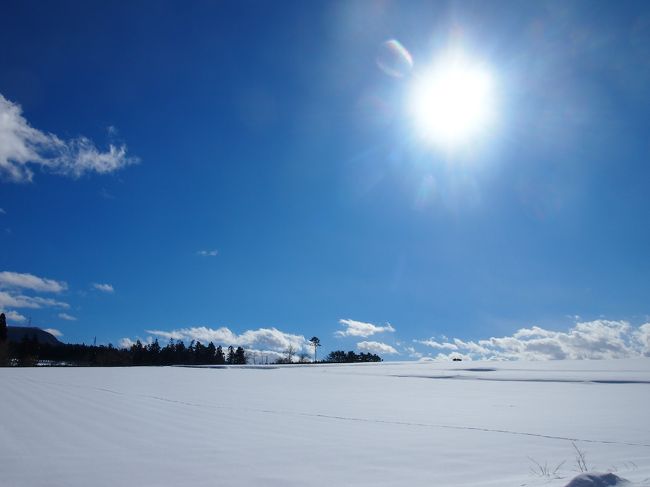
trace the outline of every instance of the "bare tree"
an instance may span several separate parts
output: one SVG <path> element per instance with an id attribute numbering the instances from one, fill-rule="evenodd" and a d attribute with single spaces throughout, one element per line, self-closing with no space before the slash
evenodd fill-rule
<path id="1" fill-rule="evenodd" d="M 290 344 L 284 351 L 286 363 L 290 363 L 289 364 L 293 363 L 293 357 L 294 357 L 296 353 L 296 349 Z"/>

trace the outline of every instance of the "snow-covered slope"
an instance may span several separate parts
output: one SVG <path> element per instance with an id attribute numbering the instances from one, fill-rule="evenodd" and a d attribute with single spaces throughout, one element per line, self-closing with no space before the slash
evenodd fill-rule
<path id="1" fill-rule="evenodd" d="M 586 463 L 593 471 L 610 471 L 639 485 L 650 485 L 650 359 L 611 361 L 408 363 L 240 368 L 64 368 L 0 369 L 0 485 L 13 487 L 150 486 L 217 486 L 235 482 L 249 486 L 505 486 L 566 485 L 578 472 L 573 443 L 586 455 Z"/>

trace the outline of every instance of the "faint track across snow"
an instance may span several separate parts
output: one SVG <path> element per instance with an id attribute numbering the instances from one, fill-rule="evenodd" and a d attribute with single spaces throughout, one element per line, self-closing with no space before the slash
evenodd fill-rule
<path id="1" fill-rule="evenodd" d="M 326 419 L 338 421 L 357 422 L 392 425 L 423 428 L 458 430 L 483 432 L 532 437 L 555 440 L 587 443 L 621 445 L 650 448 L 650 444 L 612 440 L 594 439 L 574 437 L 569 437 L 503 429 L 461 425 L 427 423 L 384 419 L 368 418 L 321 413 L 310 413 L 306 412 L 235 406 L 199 403 L 168 398 L 163 396 L 137 393 L 131 394 L 107 388 L 67 383 L 44 381 L 33 379 L 25 379 L 30 382 L 103 392 L 127 397 L 136 397 L 197 408 L 250 412 L 276 415 Z M 416 378 L 435 378 L 433 377 L 411 376 L 405 376 Z M 500 379 L 480 379 L 484 380 L 502 380 Z"/>

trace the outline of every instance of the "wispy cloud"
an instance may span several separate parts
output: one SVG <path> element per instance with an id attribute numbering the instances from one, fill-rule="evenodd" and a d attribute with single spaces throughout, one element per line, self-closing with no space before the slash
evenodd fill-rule
<path id="1" fill-rule="evenodd" d="M 112 293 L 114 292 L 114 288 L 111 284 L 105 283 L 93 283 L 92 286 L 95 289 L 102 292 L 108 293 Z"/>
<path id="2" fill-rule="evenodd" d="M 590 359 L 612 359 L 645 356 L 650 357 L 650 322 L 634 328 L 628 321 L 595 320 L 577 323 L 567 331 L 553 331 L 536 326 L 520 329 L 511 336 L 497 337 L 475 341 L 464 341 L 457 338 L 446 342 L 438 342 L 432 339 L 414 341 L 435 349 L 452 350 L 450 354 L 440 353 L 435 358 L 446 359 L 457 357 L 468 359 L 514 360 Z"/>
<path id="3" fill-rule="evenodd" d="M 35 167 L 39 167 L 54 173 L 77 178 L 87 173 L 95 173 L 104 174 L 113 172 L 131 164 L 137 163 L 138 159 L 127 155 L 127 146 L 110 144 L 107 151 L 100 151 L 90 139 L 81 137 L 65 141 L 53 134 L 42 132 L 32 127 L 24 117 L 20 105 L 9 101 L 0 94 L 0 177 L 15 182 L 27 182 L 32 181 Z"/>
<path id="4" fill-rule="evenodd" d="M 115 198 L 116 197 L 105 188 L 102 188 L 99 193 L 102 198 L 109 200 L 114 200 Z"/>
<path id="5" fill-rule="evenodd" d="M 29 308 L 36 309 L 46 307 L 50 307 L 69 308 L 69 304 L 64 302 L 55 300 L 50 298 L 37 297 L 21 295 L 17 295 L 2 291 L 0 291 L 0 307 L 15 308 Z"/>
<path id="6" fill-rule="evenodd" d="M 2 208 L 0 208 L 0 214 L 6 214 L 6 211 Z"/>
<path id="7" fill-rule="evenodd" d="M 417 351 L 414 347 L 410 346 L 406 346 L 404 350 L 407 354 L 408 352 L 409 357 L 419 359 L 423 357 L 425 355 L 422 353 Z"/>
<path id="8" fill-rule="evenodd" d="M 66 313 L 59 313 L 58 316 L 61 319 L 68 321 L 76 321 L 77 319 L 76 317 Z"/>
<path id="9" fill-rule="evenodd" d="M 457 350 L 458 346 L 453 343 L 445 342 L 439 342 L 433 339 L 426 340 L 415 340 L 415 342 L 428 346 L 432 348 L 440 349 Z"/>
<path id="10" fill-rule="evenodd" d="M 58 293 L 66 290 L 68 285 L 64 282 L 40 277 L 27 273 L 21 273 L 4 271 L 0 273 L 0 288 L 28 289 L 39 292 L 47 292 Z"/>
<path id="11" fill-rule="evenodd" d="M 49 333 L 54 336 L 58 338 L 62 336 L 63 336 L 63 334 L 60 330 L 53 328 L 47 328 L 43 330 Z"/>
<path id="12" fill-rule="evenodd" d="M 384 326 L 378 326 L 371 323 L 367 323 L 348 319 L 340 319 L 339 323 L 347 328 L 346 329 L 335 332 L 335 336 L 340 337 L 346 337 L 350 336 L 366 338 L 375 334 L 385 332 L 395 332 L 395 329 L 388 323 Z"/>
<path id="13" fill-rule="evenodd" d="M 374 341 L 362 341 L 357 343 L 357 347 L 359 351 L 380 354 L 386 354 L 391 355 L 400 353 L 393 347 L 385 343 Z"/>
<path id="14" fill-rule="evenodd" d="M 217 256 L 219 252 L 218 251 L 217 249 L 212 249 L 214 250 L 201 250 L 197 251 L 197 255 L 207 257 L 213 257 Z"/>
<path id="15" fill-rule="evenodd" d="M 20 309 L 61 308 L 65 309 L 69 308 L 69 304 L 65 302 L 47 297 L 26 295 L 25 292 L 32 291 L 42 293 L 60 293 L 68 289 L 65 282 L 41 277 L 26 273 L 22 273 L 3 271 L 0 274 L 0 310 L 4 311 L 9 321 L 15 323 L 23 323 L 28 319 L 14 309 Z"/>

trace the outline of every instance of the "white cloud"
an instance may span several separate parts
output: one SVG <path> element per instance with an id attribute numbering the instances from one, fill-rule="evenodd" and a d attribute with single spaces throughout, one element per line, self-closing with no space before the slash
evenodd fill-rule
<path id="1" fill-rule="evenodd" d="M 393 347 L 387 344 L 381 342 L 371 341 L 363 341 L 357 343 L 357 347 L 359 351 L 366 352 L 381 354 L 399 354 L 399 352 Z"/>
<path id="2" fill-rule="evenodd" d="M 76 321 L 77 319 L 76 317 L 66 313 L 59 313 L 58 316 L 61 319 L 69 321 Z"/>
<path id="3" fill-rule="evenodd" d="M 635 338 L 640 345 L 640 351 L 645 357 L 650 357 L 650 323 L 647 323 L 639 327 L 639 328 L 635 333 Z"/>
<path id="4" fill-rule="evenodd" d="M 69 304 L 49 298 L 35 297 L 11 294 L 0 290 L 0 307 L 15 308 L 29 308 L 36 309 L 44 307 L 52 307 L 69 308 Z"/>
<path id="5" fill-rule="evenodd" d="M 113 293 L 114 289 L 112 285 L 107 283 L 93 283 L 92 285 L 94 289 L 107 293 Z"/>
<path id="6" fill-rule="evenodd" d="M 94 172 L 102 174 L 110 173 L 130 164 L 138 163 L 138 159 L 126 155 L 127 149 L 125 145 L 116 146 L 110 143 L 108 151 L 103 152 L 97 149 L 92 141 L 84 137 L 64 141 L 53 134 L 42 132 L 30 126 L 23 116 L 21 107 L 0 95 L 0 176 L 14 182 L 27 182 L 33 180 L 33 168 L 40 167 L 55 173 L 77 178 L 87 173 Z"/>
<path id="7" fill-rule="evenodd" d="M 415 342 L 437 349 L 443 349 L 456 350 L 459 348 L 455 344 L 447 342 L 438 342 L 433 339 L 429 339 L 427 340 L 414 340 Z"/>
<path id="8" fill-rule="evenodd" d="M 10 310 L 4 311 L 0 309 L 0 313 L 5 313 L 6 318 L 9 322 L 22 323 L 26 321 L 27 319 L 26 317 L 14 311 Z"/>
<path id="9" fill-rule="evenodd" d="M 457 346 L 457 350 L 465 350 L 472 353 L 479 354 L 484 354 L 489 353 L 489 350 L 483 346 L 476 343 L 472 341 L 466 342 L 459 339 L 455 338 L 453 343 Z"/>
<path id="10" fill-rule="evenodd" d="M 57 329 L 51 328 L 46 328 L 48 329 L 44 329 L 44 331 L 49 333 L 58 338 L 64 335 L 63 334 L 63 333 Z"/>
<path id="11" fill-rule="evenodd" d="M 151 343 L 154 337 L 165 340 L 181 340 L 188 343 L 194 340 L 205 344 L 212 342 L 218 346 L 227 347 L 231 345 L 235 347 L 242 346 L 245 350 L 251 361 L 259 363 L 272 363 L 277 359 L 285 356 L 284 351 L 291 345 L 295 351 L 294 361 L 297 361 L 299 352 L 310 352 L 309 344 L 304 336 L 286 333 L 274 328 L 261 328 L 254 330 L 248 330 L 240 334 L 236 334 L 227 327 L 213 328 L 201 326 L 199 327 L 191 327 L 172 330 L 144 330 L 150 335 L 142 343 Z M 120 348 L 129 348 L 136 342 L 132 338 L 124 337 L 118 343 Z"/>
<path id="12" fill-rule="evenodd" d="M 650 356 L 650 322 L 636 328 L 625 321 L 601 320 L 577 323 L 567 331 L 554 331 L 535 326 L 518 330 L 512 336 L 494 337 L 476 342 L 454 339 L 452 343 L 438 343 L 432 340 L 423 340 L 418 342 L 435 348 L 454 350 L 451 354 L 438 354 L 437 359 L 448 359 L 455 355 L 465 359 L 522 360 L 583 359 L 610 359 L 645 356 Z"/>
<path id="13" fill-rule="evenodd" d="M 531 327 L 533 328 L 524 328 L 520 329 L 515 333 L 514 333 L 513 337 L 518 339 L 523 338 L 542 337 L 546 337 L 553 336 L 554 332 L 547 330 L 541 328 L 536 326 Z"/>
<path id="14" fill-rule="evenodd" d="M 18 308 L 37 309 L 51 307 L 68 309 L 70 304 L 55 299 L 38 296 L 29 296 L 20 294 L 20 290 L 28 290 L 42 292 L 58 293 L 66 290 L 68 285 L 64 282 L 35 276 L 31 274 L 2 271 L 0 274 L 0 289 L 5 289 L 0 291 L 0 310 L 4 310 L 5 314 L 9 321 L 16 323 L 21 323 L 27 321 L 26 317 L 10 308 Z"/>
<path id="15" fill-rule="evenodd" d="M 218 250 L 216 249 L 212 249 L 214 250 L 201 250 L 197 251 L 197 255 L 207 257 L 214 257 L 218 255 Z"/>
<path id="16" fill-rule="evenodd" d="M 195 340 L 204 343 L 213 342 L 217 345 L 230 346 L 241 346 L 248 349 L 263 350 L 281 352 L 287 349 L 290 345 L 298 352 L 302 350 L 309 350 L 309 345 L 304 336 L 286 333 L 274 328 L 260 328 L 256 330 L 248 330 L 238 335 L 226 327 L 212 328 L 201 326 L 197 327 L 183 328 L 169 331 L 159 330 L 145 330 L 148 334 L 168 340 L 170 339 L 188 341 Z"/>
<path id="17" fill-rule="evenodd" d="M 414 347 L 408 346 L 409 347 L 405 347 L 404 351 L 409 354 L 409 357 L 419 359 L 423 357 L 423 353 L 417 351 Z"/>
<path id="18" fill-rule="evenodd" d="M 68 285 L 64 282 L 40 277 L 27 273 L 19 273 L 6 271 L 2 271 L 0 274 L 0 288 L 27 289 L 39 292 L 49 292 L 58 293 L 66 290 Z"/>
<path id="19" fill-rule="evenodd" d="M 135 343 L 136 342 L 127 337 L 126 337 L 119 339 L 118 346 L 119 348 L 123 348 L 130 349 Z"/>
<path id="20" fill-rule="evenodd" d="M 154 337 L 165 339 L 182 340 L 187 343 L 193 340 L 206 344 L 211 341 L 217 346 L 222 346 L 224 349 L 229 346 L 242 346 L 251 363 L 273 363 L 279 358 L 285 357 L 284 351 L 291 344 L 296 351 L 294 362 L 299 360 L 298 354 L 301 350 L 305 352 L 308 345 L 303 336 L 287 334 L 274 328 L 266 329 L 251 330 L 238 335 L 225 327 L 214 329 L 206 327 L 194 327 L 170 331 L 156 330 L 146 330 L 150 335 L 144 340 L 139 337 L 135 340 L 127 337 L 120 339 L 118 343 L 119 348 L 131 348 L 138 338 L 145 345 L 153 342 Z M 273 347 L 273 349 L 265 348 L 267 346 Z"/>
<path id="21" fill-rule="evenodd" d="M 348 319 L 340 319 L 339 322 L 341 325 L 346 326 L 346 330 L 334 332 L 336 337 L 346 337 L 350 336 L 366 338 L 375 334 L 385 332 L 395 332 L 395 329 L 388 323 L 384 326 L 378 326 L 371 323 L 367 323 Z"/>

